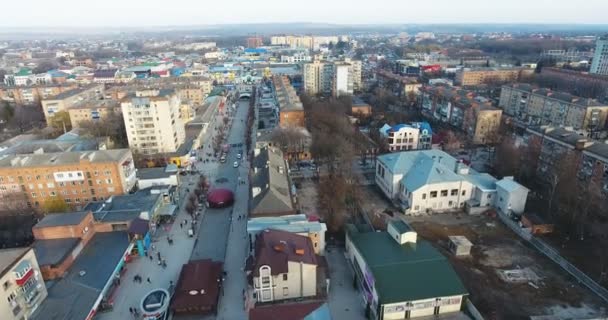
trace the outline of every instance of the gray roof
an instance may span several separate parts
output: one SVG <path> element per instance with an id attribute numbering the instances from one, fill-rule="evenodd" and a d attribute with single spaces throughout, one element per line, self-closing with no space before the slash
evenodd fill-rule
<path id="1" fill-rule="evenodd" d="M 45 153 L 57 153 L 69 151 L 92 151 L 98 149 L 98 142 L 93 139 L 83 139 L 75 138 L 69 139 L 63 138 L 60 140 L 40 140 L 26 141 L 15 145 L 0 152 L 0 155 L 19 155 L 30 154 L 41 150 Z"/>
<path id="2" fill-rule="evenodd" d="M 78 212 L 58 213 L 47 214 L 41 221 L 39 221 L 33 228 L 53 227 L 62 226 L 77 225 L 85 218 L 88 213 L 87 211 L 82 211 Z"/>
<path id="3" fill-rule="evenodd" d="M 140 215 L 140 209 L 133 209 L 131 210 L 109 211 L 104 210 L 93 213 L 95 221 L 108 223 L 109 222 L 129 222 L 139 217 Z"/>
<path id="4" fill-rule="evenodd" d="M 127 232 L 109 232 L 107 233 L 97 233 L 88 243 L 69 270 L 67 276 L 53 284 L 48 291 L 48 296 L 33 315 L 31 319 L 42 320 L 80 320 L 85 319 L 117 265 L 120 261 L 129 244 Z M 80 271 L 87 272 L 82 276 L 78 275 Z"/>
<path id="5" fill-rule="evenodd" d="M 291 187 L 287 171 L 288 168 L 281 151 L 276 148 L 270 147 L 261 148 L 259 155 L 254 158 L 253 165 L 257 170 L 253 177 L 252 186 L 252 191 L 256 188 L 260 188 L 260 193 L 253 197 L 253 204 L 252 215 L 258 215 L 284 214 L 295 211 L 291 196 Z M 281 166 L 283 169 L 283 173 L 278 172 Z"/>
<path id="6" fill-rule="evenodd" d="M 496 182 L 496 186 L 501 188 L 510 193 L 511 192 L 515 191 L 518 189 L 522 188 L 526 190 L 528 190 L 527 188 L 513 180 L 512 178 L 504 178 Z"/>
<path id="7" fill-rule="evenodd" d="M 81 241 L 80 238 L 63 238 L 61 239 L 56 239 L 36 240 L 33 245 L 33 246 L 39 265 L 56 265 L 65 259 L 66 256 L 71 253 L 72 249 Z"/>
<path id="8" fill-rule="evenodd" d="M 92 84 L 70 90 L 62 92 L 58 94 L 47 99 L 45 100 L 60 100 L 71 97 L 75 95 L 81 94 L 81 93 L 86 91 L 95 87 L 102 87 L 102 85 L 98 84 Z"/>
<path id="9" fill-rule="evenodd" d="M 496 190 L 496 181 L 498 180 L 489 174 L 485 173 L 481 173 L 475 174 L 464 175 L 465 179 L 478 188 L 484 191 L 489 191 Z"/>
<path id="10" fill-rule="evenodd" d="M 130 149 L 115 149 L 113 150 L 100 150 L 94 151 L 72 152 L 49 153 L 41 154 L 13 155 L 6 156 L 0 160 L 0 167 L 29 167 L 50 166 L 72 164 L 79 164 L 82 159 L 86 159 L 93 163 L 116 162 L 130 154 Z"/>
<path id="11" fill-rule="evenodd" d="M 157 168 L 145 168 L 137 169 L 137 174 L 136 172 L 137 179 L 154 179 L 167 178 L 177 174 L 177 172 L 168 172 L 165 168 L 159 167 L 155 167 Z"/>
<path id="12" fill-rule="evenodd" d="M 585 151 L 604 158 L 604 159 L 608 159 L 608 144 L 604 143 L 596 142 L 585 149 Z"/>
<path id="13" fill-rule="evenodd" d="M 29 247 L 20 247 L 22 248 L 0 249 L 0 276 L 5 274 L 8 268 L 10 268 L 16 261 L 18 259 L 26 253 L 29 249 Z"/>

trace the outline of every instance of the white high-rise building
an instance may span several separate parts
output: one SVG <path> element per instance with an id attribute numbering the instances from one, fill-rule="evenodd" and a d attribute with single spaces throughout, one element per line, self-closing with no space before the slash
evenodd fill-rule
<path id="1" fill-rule="evenodd" d="M 608 75 L 608 34 L 607 36 L 601 37 L 597 40 L 596 45 L 595 53 L 593 59 L 590 71 L 591 73 L 603 75 Z"/>
<path id="2" fill-rule="evenodd" d="M 121 106 L 128 138 L 130 148 L 143 154 L 151 154 L 175 152 L 185 140 L 185 133 L 184 124 L 180 116 L 180 108 L 181 102 L 179 96 L 172 90 L 157 90 L 141 90 L 123 100 Z"/>
<path id="3" fill-rule="evenodd" d="M 347 63 L 336 63 L 334 66 L 334 70 L 333 89 L 332 93 L 334 96 L 353 95 L 353 79 L 352 66 Z"/>
<path id="4" fill-rule="evenodd" d="M 337 96 L 344 95 L 352 95 L 354 91 L 361 89 L 361 62 L 353 60 L 346 59 L 343 61 L 321 61 L 317 60 L 303 65 L 303 75 L 304 89 L 309 95 L 321 94 Z"/>

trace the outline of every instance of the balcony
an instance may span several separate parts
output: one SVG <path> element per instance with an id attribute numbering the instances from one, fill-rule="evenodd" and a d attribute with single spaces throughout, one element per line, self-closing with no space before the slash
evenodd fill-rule
<path id="1" fill-rule="evenodd" d="M 16 267 L 13 271 L 15 277 L 15 281 L 18 286 L 22 286 L 33 276 L 34 272 L 34 271 L 30 262 L 25 260 L 22 260 Z"/>

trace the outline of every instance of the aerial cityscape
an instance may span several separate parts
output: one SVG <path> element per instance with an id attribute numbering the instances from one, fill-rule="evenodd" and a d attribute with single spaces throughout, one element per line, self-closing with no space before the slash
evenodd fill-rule
<path id="1" fill-rule="evenodd" d="M 408 2 L 309 1 L 304 6 L 272 0 L 213 3 L 179 0 L 170 3 L 108 0 L 97 3 L 37 0 L 0 3 L 0 168 L 0 320 L 525 320 L 608 320 L 608 1 L 589 0 L 583 4 L 517 0 L 501 3 L 477 0 Z"/>

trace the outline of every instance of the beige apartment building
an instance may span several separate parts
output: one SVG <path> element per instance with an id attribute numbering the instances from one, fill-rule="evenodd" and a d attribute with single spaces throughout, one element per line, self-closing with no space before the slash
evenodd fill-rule
<path id="1" fill-rule="evenodd" d="M 571 127 L 575 130 L 583 132 L 590 135 L 605 130 L 608 116 L 608 106 L 593 99 L 582 98 L 565 93 L 542 88 L 538 88 L 528 84 L 502 85 L 499 106 L 503 109 L 504 113 L 512 117 L 522 125 L 535 127 L 546 125 L 554 126 Z"/>
<path id="2" fill-rule="evenodd" d="M 324 61 L 316 60 L 312 62 L 303 64 L 303 75 L 304 89 L 307 94 L 312 95 L 321 94 L 337 96 L 344 95 L 352 95 L 354 91 L 362 89 L 361 68 L 361 61 L 346 59 L 342 61 Z"/>
<path id="3" fill-rule="evenodd" d="M 30 319 L 31 315 L 40 305 L 48 295 L 40 270 L 36 256 L 33 249 L 29 247 L 5 249 L 0 250 L 0 283 L 2 283 L 2 290 L 0 290 L 0 315 L 3 320 L 17 320 Z"/>
<path id="4" fill-rule="evenodd" d="M 68 108 L 71 124 L 73 128 L 78 128 L 83 122 L 92 121 L 102 121 L 107 118 L 111 114 L 116 114 L 121 112 L 120 104 L 118 101 L 109 99 L 100 100 L 96 99 L 88 99 L 80 102 Z"/>
<path id="5" fill-rule="evenodd" d="M 77 84 L 68 84 L 64 85 L 43 85 L 10 87 L 0 86 L 0 100 L 12 102 L 18 105 L 31 104 L 39 101 L 57 95 L 66 91 L 72 90 L 77 88 Z"/>
<path id="6" fill-rule="evenodd" d="M 497 84 L 520 81 L 522 75 L 528 75 L 533 73 L 534 69 L 518 67 L 516 68 L 465 68 L 461 69 L 456 72 L 455 84 L 462 86 L 475 86 L 490 83 L 499 83 Z"/>
<path id="7" fill-rule="evenodd" d="M 104 93 L 104 84 L 92 84 L 89 85 L 66 91 L 54 96 L 42 100 L 42 106 L 47 124 L 48 124 L 56 112 L 67 111 L 67 109 L 81 102 L 82 101 L 102 97 Z"/>
<path id="8" fill-rule="evenodd" d="M 70 208 L 79 209 L 91 201 L 103 200 L 113 195 L 122 195 L 132 190 L 136 183 L 136 176 L 132 153 L 129 149 L 116 149 L 114 150 L 104 150 L 77 152 L 47 153 L 22 155 L 12 155 L 0 159 L 0 196 L 11 201 L 19 201 L 38 210 L 44 210 L 46 202 L 64 201 Z M 11 195 L 18 195 L 23 197 L 16 198 Z"/>
<path id="9" fill-rule="evenodd" d="M 158 90 L 156 89 L 150 89 L 146 90 L 139 90 L 130 94 L 121 101 L 121 107 L 127 133 L 130 148 L 146 155 L 161 153 L 169 153 L 177 151 L 180 145 L 184 143 L 185 139 L 185 128 L 180 113 L 181 105 L 181 101 L 175 90 L 167 89 Z"/>

